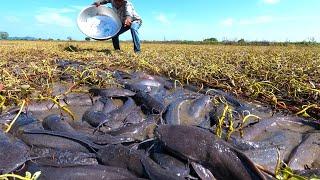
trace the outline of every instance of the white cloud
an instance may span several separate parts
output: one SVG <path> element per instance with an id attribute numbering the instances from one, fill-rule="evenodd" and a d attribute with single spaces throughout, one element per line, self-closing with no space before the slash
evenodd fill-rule
<path id="1" fill-rule="evenodd" d="M 172 23 L 170 21 L 167 17 L 167 16 L 161 13 L 162 14 L 159 14 L 155 17 L 157 21 L 159 21 L 161 23 L 167 25 Z"/>
<path id="2" fill-rule="evenodd" d="M 222 25 L 227 26 L 233 26 L 234 24 L 234 19 L 230 18 L 228 18 L 224 20 L 221 22 Z"/>
<path id="3" fill-rule="evenodd" d="M 38 23 L 46 25 L 55 25 L 65 27 L 70 27 L 74 25 L 73 20 L 70 18 L 57 13 L 43 13 L 45 14 L 40 14 L 36 16 L 35 17 Z"/>
<path id="4" fill-rule="evenodd" d="M 70 18 L 67 14 L 77 12 L 77 9 L 75 8 L 64 8 L 58 9 L 54 8 L 50 8 L 44 7 L 46 8 L 41 8 L 38 12 L 38 13 L 35 17 L 36 20 L 39 24 L 44 25 L 53 25 L 63 27 L 70 27 L 74 26 L 74 19 Z"/>
<path id="5" fill-rule="evenodd" d="M 269 4 L 276 4 L 280 2 L 280 0 L 263 0 L 264 3 Z"/>

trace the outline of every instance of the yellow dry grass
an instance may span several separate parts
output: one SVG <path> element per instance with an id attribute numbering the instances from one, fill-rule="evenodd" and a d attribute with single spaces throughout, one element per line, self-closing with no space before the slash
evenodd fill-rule
<path id="1" fill-rule="evenodd" d="M 67 70 L 76 78 L 76 83 L 94 85 L 103 87 L 113 83 L 110 75 L 99 76 L 97 72 L 112 69 L 145 71 L 152 74 L 163 75 L 184 83 L 190 83 L 198 85 L 204 84 L 213 88 L 219 88 L 250 100 L 255 100 L 272 105 L 276 109 L 283 109 L 304 116 L 319 119 L 320 115 L 320 46 L 314 46 L 235 46 L 213 45 L 168 44 L 142 43 L 142 53 L 138 55 L 133 53 L 132 43 L 121 43 L 122 51 L 118 52 L 114 51 L 110 42 L 61 42 L 39 41 L 0 41 L 0 106 L 5 107 L 12 103 L 18 103 L 32 94 L 48 95 L 53 82 L 57 81 L 62 73 L 55 64 L 55 59 L 68 59 L 87 63 L 82 73 L 71 69 Z"/>

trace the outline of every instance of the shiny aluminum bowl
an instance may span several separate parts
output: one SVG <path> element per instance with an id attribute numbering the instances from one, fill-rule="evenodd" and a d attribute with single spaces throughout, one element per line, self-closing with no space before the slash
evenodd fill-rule
<path id="1" fill-rule="evenodd" d="M 120 31 L 122 24 L 119 17 L 111 8 L 105 6 L 101 6 L 97 7 L 95 6 L 91 6 L 82 10 L 78 16 L 77 20 L 77 24 L 82 33 L 91 38 L 98 40 L 104 40 L 112 38 L 114 36 Z"/>

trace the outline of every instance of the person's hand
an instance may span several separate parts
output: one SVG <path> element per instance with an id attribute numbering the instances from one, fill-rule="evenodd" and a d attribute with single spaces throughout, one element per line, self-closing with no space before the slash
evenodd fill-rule
<path id="1" fill-rule="evenodd" d="M 100 2 L 95 2 L 91 5 L 96 5 L 94 6 L 99 7 L 101 5 Z"/>
<path id="2" fill-rule="evenodd" d="M 125 20 L 124 25 L 125 27 L 130 26 L 131 26 L 132 22 L 132 21 L 131 17 L 127 17 Z"/>

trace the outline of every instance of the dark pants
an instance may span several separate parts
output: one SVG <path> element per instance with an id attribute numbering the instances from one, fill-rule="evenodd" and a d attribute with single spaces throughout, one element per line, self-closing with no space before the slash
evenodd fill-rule
<path id="1" fill-rule="evenodd" d="M 139 27 L 140 29 L 141 23 L 140 21 L 133 21 L 130 27 L 126 27 L 122 26 L 120 30 L 112 39 L 113 45 L 115 50 L 120 50 L 119 37 L 119 35 L 129 30 L 130 29 L 134 46 L 134 51 L 136 52 L 140 52 L 141 50 L 140 45 L 140 41 L 138 31 Z"/>

